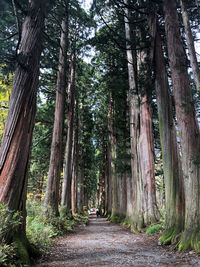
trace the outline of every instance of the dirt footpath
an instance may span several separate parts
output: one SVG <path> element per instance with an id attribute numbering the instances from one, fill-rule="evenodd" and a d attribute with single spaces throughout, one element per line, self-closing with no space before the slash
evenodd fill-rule
<path id="1" fill-rule="evenodd" d="M 65 237 L 58 239 L 50 250 L 36 266 L 64 266 L 71 267 L 92 266 L 117 267 L 121 266 L 125 267 L 132 266 L 142 267 L 169 266 L 173 267 L 178 266 L 185 267 L 191 266 L 200 267 L 200 256 L 193 254 L 170 251 L 168 248 L 157 245 L 157 238 L 140 234 L 134 234 L 132 233 L 124 227 L 109 222 L 102 218 L 96 218 L 94 215 L 90 217 L 89 225 L 85 227 L 83 225 L 73 233 Z"/>

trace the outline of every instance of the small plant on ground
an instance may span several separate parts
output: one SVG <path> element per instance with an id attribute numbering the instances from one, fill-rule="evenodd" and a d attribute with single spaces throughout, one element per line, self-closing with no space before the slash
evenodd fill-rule
<path id="1" fill-rule="evenodd" d="M 0 220 L 0 266 L 13 266 L 11 265 L 19 261 L 19 255 L 17 249 L 17 247 L 15 243 L 10 243 L 6 242 L 7 238 L 7 233 L 15 233 L 18 227 L 21 223 L 21 218 L 19 214 L 19 212 L 15 212 L 8 209 L 7 205 L 1 202 L 0 207 L 0 215 L 1 213 Z"/>
<path id="2" fill-rule="evenodd" d="M 52 243 L 54 237 L 63 235 L 73 230 L 74 226 L 78 223 L 87 224 L 88 222 L 88 215 L 84 214 L 83 215 L 77 214 L 72 216 L 71 213 L 69 215 L 57 217 L 52 216 L 48 217 L 44 216 L 43 212 L 43 208 L 41 204 L 35 201 L 27 201 L 27 226 L 26 231 L 28 239 L 35 247 L 39 249 L 39 252 L 42 252 L 48 248 Z"/>
<path id="3" fill-rule="evenodd" d="M 116 223 L 120 223 L 124 220 L 124 216 L 120 215 L 114 215 L 112 216 L 108 219 L 112 222 Z"/>
<path id="4" fill-rule="evenodd" d="M 121 224 L 122 226 L 126 226 L 130 228 L 131 226 L 131 224 L 126 218 L 122 220 Z"/>
<path id="5" fill-rule="evenodd" d="M 151 226 L 147 228 L 146 233 L 146 234 L 150 235 L 160 231 L 162 230 L 162 225 L 161 224 L 157 224 L 155 225 L 151 225 Z"/>

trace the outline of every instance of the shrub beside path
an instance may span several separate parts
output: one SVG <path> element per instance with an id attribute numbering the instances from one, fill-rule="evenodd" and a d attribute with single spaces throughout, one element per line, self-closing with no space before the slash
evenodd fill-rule
<path id="1" fill-rule="evenodd" d="M 158 235 L 149 236 L 142 234 L 132 234 L 129 229 L 112 223 L 103 218 L 97 218 L 93 215 L 90 217 L 88 226 L 82 226 L 78 228 L 72 233 L 64 237 L 57 239 L 54 245 L 38 263 L 34 265 L 35 267 L 44 266 L 56 266 L 77 267 L 81 266 L 96 267 L 102 266 L 117 267 L 121 266 L 126 267 L 130 266 L 145 267 L 153 267 L 157 266 L 162 267 L 169 266 L 174 267 L 176 266 L 187 267 L 191 266 L 200 267 L 200 256 L 192 253 L 172 251 L 167 247 L 158 246 L 157 242 L 158 238 Z"/>

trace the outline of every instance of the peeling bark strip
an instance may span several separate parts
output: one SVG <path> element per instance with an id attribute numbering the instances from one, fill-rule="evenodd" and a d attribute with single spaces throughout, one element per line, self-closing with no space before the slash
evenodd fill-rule
<path id="1" fill-rule="evenodd" d="M 200 133 L 193 101 L 192 92 L 187 71 L 186 57 L 181 38 L 179 27 L 178 17 L 176 7 L 176 2 L 173 0 L 163 0 L 163 6 L 165 18 L 165 28 L 167 40 L 169 60 L 174 91 L 175 103 L 181 145 L 182 159 L 182 163 L 185 185 L 186 204 L 185 225 L 185 230 L 190 232 L 199 230 L 200 224 L 200 199 L 199 195 L 200 189 L 200 185 L 199 181 L 200 175 Z"/>
<path id="2" fill-rule="evenodd" d="M 179 155 L 177 141 L 175 125 L 173 119 L 172 100 L 170 95 L 170 91 L 167 74 L 162 47 L 162 43 L 160 34 L 157 29 L 156 37 L 155 52 L 155 66 L 156 78 L 155 82 L 157 102 L 158 109 L 159 125 L 160 137 L 162 153 L 163 164 L 165 184 L 166 225 L 166 229 L 171 229 L 169 228 L 176 227 L 180 232 L 183 228 L 184 224 L 184 198 L 183 177 Z"/>
<path id="3" fill-rule="evenodd" d="M 4 134 L 0 151 L 0 202 L 7 202 L 10 210 L 16 210 L 20 209 L 21 203 L 23 196 L 24 186 L 26 183 L 26 176 L 30 149 L 32 138 L 32 134 L 36 109 L 36 97 L 38 82 L 40 57 L 42 49 L 42 32 L 44 28 L 44 14 L 43 9 L 45 4 L 38 1 L 29 1 L 29 11 L 23 23 L 21 41 L 19 48 L 18 60 L 10 103 L 10 105 Z"/>
<path id="4" fill-rule="evenodd" d="M 68 21 L 68 10 L 66 10 L 66 17 L 63 19 L 61 27 L 60 49 L 59 60 L 58 72 L 57 76 L 56 97 L 55 113 L 54 122 L 53 134 L 51 148 L 51 153 L 47 186 L 45 201 L 44 205 L 46 214 L 52 215 L 53 214 L 58 216 L 59 188 L 60 178 L 62 165 L 63 159 L 62 161 L 63 136 L 64 114 L 66 82 L 67 55 Z"/>

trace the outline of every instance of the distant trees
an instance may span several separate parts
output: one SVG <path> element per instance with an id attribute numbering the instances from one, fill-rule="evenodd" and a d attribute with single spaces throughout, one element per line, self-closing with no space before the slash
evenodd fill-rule
<path id="1" fill-rule="evenodd" d="M 51 218 L 61 215 L 73 214 L 93 205 L 99 208 L 114 221 L 124 218 L 131 226 L 133 231 L 139 231 L 144 227 L 160 220 L 159 204 L 157 200 L 158 192 L 165 199 L 166 229 L 160 240 L 165 244 L 170 244 L 179 239 L 179 249 L 193 248 L 199 251 L 199 174 L 200 140 L 199 123 L 196 111 L 199 107 L 198 82 L 199 69 L 194 47 L 194 42 L 191 21 L 197 21 L 195 1 L 192 1 L 192 8 L 187 8 L 188 1 L 180 0 L 183 23 L 178 16 L 176 1 L 137 1 L 133 0 L 113 1 L 94 1 L 90 15 L 83 10 L 78 1 L 59 0 L 51 2 L 45 1 L 42 6 L 39 1 L 33 0 L 21 3 L 15 2 L 2 4 L 2 9 L 7 12 L 7 20 L 1 19 L 0 24 L 8 27 L 8 31 L 0 31 L 0 36 L 5 43 L 0 45 L 0 64 L 2 72 L 0 76 L 0 101 L 5 95 L 5 90 L 8 73 L 12 73 L 15 61 L 16 69 L 9 109 L 0 151 L 0 201 L 7 203 L 10 210 L 19 210 L 24 217 L 22 230 L 25 231 L 25 206 L 27 189 L 38 201 L 44 201 L 44 215 Z M 82 59 L 88 57 L 88 49 L 92 46 L 96 50 L 89 64 Z M 193 75 L 188 76 L 188 62 L 186 56 L 186 44 L 188 48 Z M 164 185 L 159 190 L 160 180 L 164 175 Z M 89 30 L 97 25 L 94 33 Z M 32 134 L 35 125 L 32 149 Z M 46 14 L 46 28 L 43 26 Z M 36 104 L 38 108 L 35 120 Z M 190 86 L 194 79 L 195 86 Z M 192 17 L 188 15 L 192 9 Z M 23 16 L 25 19 L 21 28 Z M 17 43 L 17 33 L 20 39 Z"/>
<path id="2" fill-rule="evenodd" d="M 192 94 L 187 69 L 186 52 L 182 43 L 176 5 L 175 1 L 164 1 L 158 5 L 148 1 L 107 1 L 107 6 L 96 5 L 95 8 L 104 24 L 106 29 L 101 28 L 97 33 L 96 38 L 101 44 L 95 45 L 104 61 L 106 59 L 110 64 L 104 64 L 109 74 L 110 69 L 121 55 L 126 55 L 122 52 L 126 51 L 129 79 L 129 108 L 131 156 L 128 160 L 131 164 L 132 174 L 132 179 L 126 178 L 127 209 L 125 215 L 136 229 L 148 224 L 160 217 L 156 207 L 153 219 L 148 218 L 148 213 L 152 207 L 157 205 L 155 194 L 154 173 L 154 149 L 157 144 L 153 142 L 153 130 L 159 119 L 160 139 L 162 154 L 165 183 L 166 213 L 166 230 L 161 239 L 164 244 L 173 243 L 181 231 L 185 229 L 180 242 L 179 249 L 194 247 L 198 250 L 196 242 L 198 238 L 195 239 L 193 234 L 189 234 L 189 229 L 194 233 L 196 225 L 191 226 L 191 217 L 194 222 L 198 217 L 198 197 L 190 198 L 196 195 L 198 190 L 199 168 L 198 158 L 199 152 L 199 127 L 194 104 L 195 98 Z M 106 191 L 107 200 L 106 213 L 110 213 L 109 202 L 109 194 L 111 194 L 111 206 L 115 207 L 113 215 L 125 216 L 120 211 L 120 200 L 115 195 L 116 185 L 110 181 L 117 181 L 117 173 L 112 177 L 112 169 L 117 167 L 117 152 L 112 160 L 111 151 L 108 156 L 107 173 L 105 180 L 107 184 L 104 188 L 112 188 Z M 197 69 L 195 66 L 196 58 L 191 28 L 186 9 L 187 1 L 181 1 L 182 12 L 187 43 L 197 91 L 198 91 L 198 83 L 195 79 Z M 108 152 L 112 148 L 111 135 L 116 139 L 119 131 L 114 127 L 116 133 L 111 131 L 110 112 L 108 110 Z M 158 117 L 151 122 L 151 115 L 155 114 L 155 108 L 151 111 L 155 101 L 157 101 Z M 117 56 L 109 49 L 110 43 L 120 51 Z M 160 18 L 156 25 L 154 18 L 154 25 L 150 23 L 152 14 Z M 110 37 L 105 45 L 103 37 L 106 32 Z M 169 61 L 171 80 L 169 76 L 166 61 Z M 118 115 L 115 111 L 112 116 L 115 123 Z M 125 21 L 125 33 L 121 26 Z M 173 120 L 177 115 L 177 127 Z M 195 11 L 195 2 L 192 11 L 194 17 Z M 168 42 L 163 42 L 165 33 Z M 167 47 L 169 57 L 166 57 L 166 47 Z M 114 98 L 112 103 L 116 103 L 118 98 Z M 152 206 L 145 208 L 152 201 Z M 169 84 L 172 80 L 172 90 Z M 110 105 L 108 100 L 107 102 L 110 111 Z M 116 152 L 118 145 L 116 140 Z M 112 168 L 111 162 L 115 163 Z M 174 99 L 176 114 L 174 109 Z M 154 86 L 156 91 L 156 100 Z M 152 188 L 152 192 L 148 190 Z M 111 93 L 113 98 L 112 88 Z"/>

